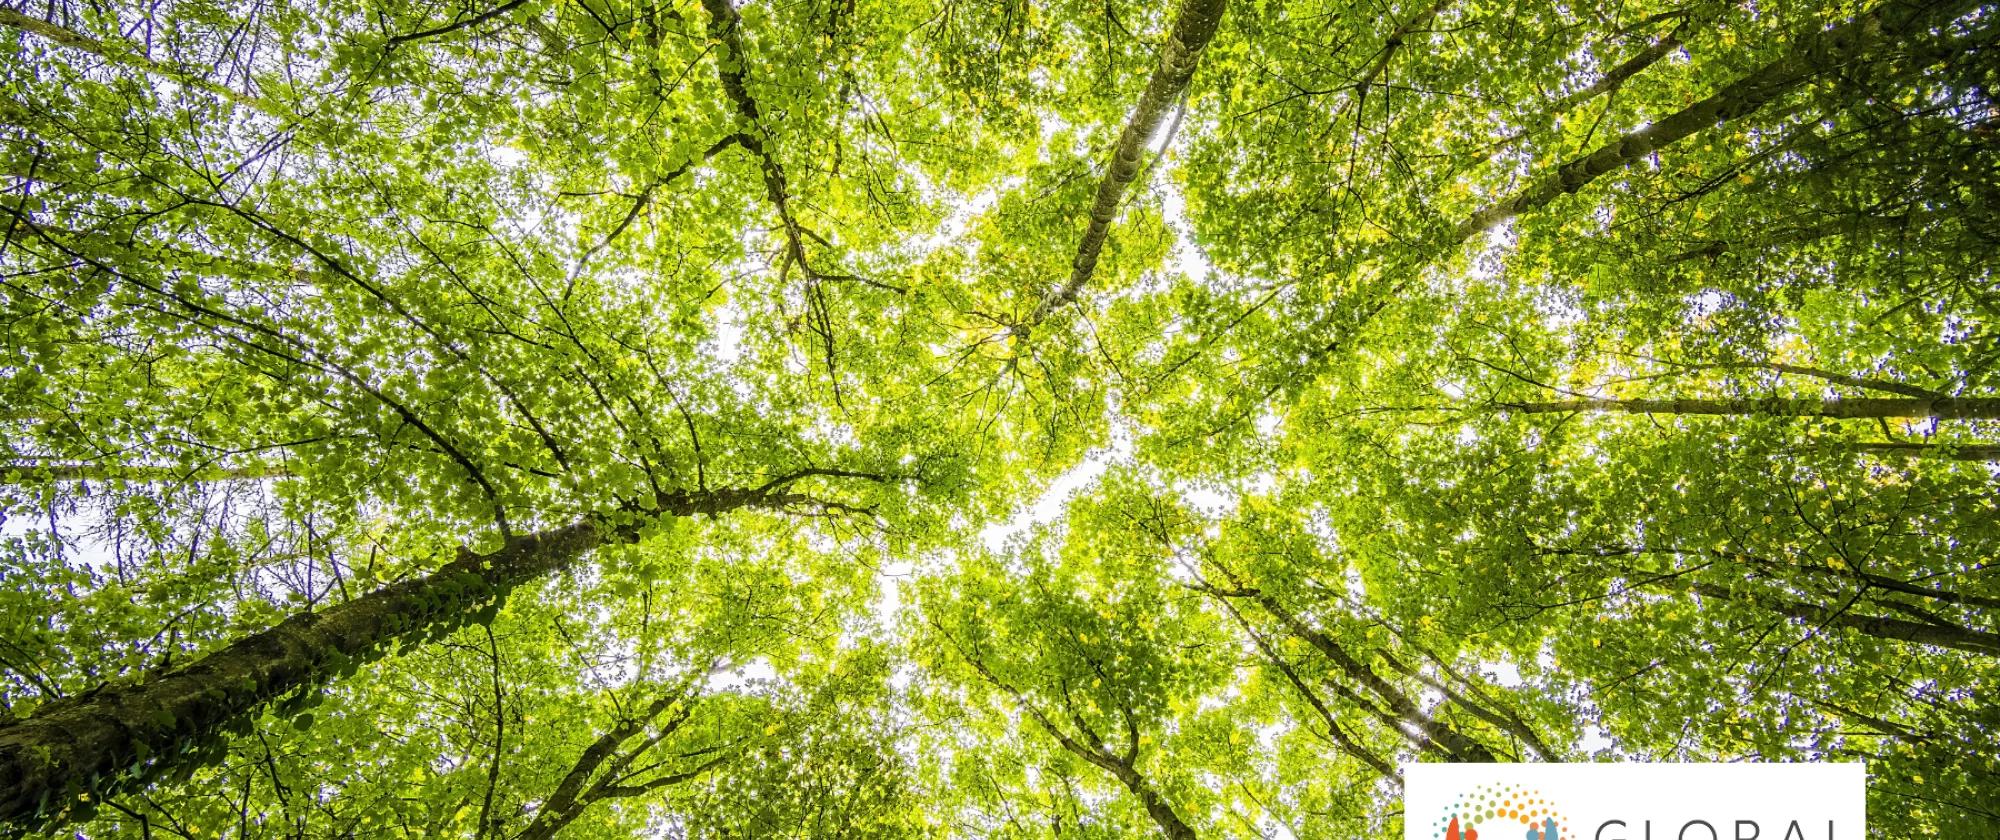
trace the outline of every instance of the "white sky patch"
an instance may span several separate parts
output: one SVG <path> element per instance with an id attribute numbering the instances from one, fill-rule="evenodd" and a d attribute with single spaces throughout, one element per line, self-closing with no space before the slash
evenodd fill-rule
<path id="1" fill-rule="evenodd" d="M 859 449 L 860 443 L 853 427 L 849 424 L 836 422 L 825 416 L 821 416 L 810 426 L 804 430 L 804 437 L 815 442 L 839 446 L 851 449 Z"/>
<path id="2" fill-rule="evenodd" d="M 909 240 L 907 247 L 910 252 L 919 255 L 928 254 L 958 243 L 972 222 L 996 206 L 1001 196 L 1019 188 L 1026 182 L 1024 177 L 1014 176 L 1002 180 L 993 186 L 959 202 L 934 231 Z"/>
<path id="3" fill-rule="evenodd" d="M 1187 506 L 1205 514 L 1215 517 L 1225 516 L 1237 507 L 1238 495 L 1230 488 L 1186 482 L 1181 482 L 1177 487 L 1182 500 Z"/>
<path id="4" fill-rule="evenodd" d="M 1516 240 L 1512 219 L 1508 219 L 1486 231 L 1484 244 L 1468 263 L 1464 275 L 1466 279 L 1483 284 L 1492 283 L 1500 277 L 1507 255 L 1515 248 Z"/>
<path id="5" fill-rule="evenodd" d="M 51 532 L 49 519 L 45 517 L 23 516 L 4 517 L 0 524 L 0 540 L 24 538 L 32 531 L 41 531 L 60 541 L 62 562 L 72 568 L 84 568 L 102 576 L 115 576 L 119 561 L 115 544 L 102 536 L 115 532 L 117 526 L 105 518 L 103 510 L 95 505 L 79 505 L 60 514 L 55 531 Z"/>
<path id="6" fill-rule="evenodd" d="M 1592 754 L 1602 751 L 1609 751 L 1614 754 L 1624 754 L 1618 748 L 1617 742 L 1593 720 L 1585 719 L 1580 720 L 1582 734 L 1577 744 L 1579 751 Z"/>
<path id="7" fill-rule="evenodd" d="M 713 693 L 727 692 L 748 686 L 757 681 L 775 681 L 778 677 L 776 670 L 766 658 L 758 657 L 731 668 L 722 669 L 710 674 L 705 683 L 707 691 Z"/>
<path id="8" fill-rule="evenodd" d="M 1277 412 L 1267 409 L 1261 414 L 1254 425 L 1260 437 L 1267 440 L 1276 439 L 1283 428 L 1285 418 Z"/>
<path id="9" fill-rule="evenodd" d="M 1043 150 L 1043 159 L 1046 160 L 1047 156 L 1046 152 L 1057 135 L 1069 129 L 1072 125 L 1052 112 L 1043 115 L 1040 120 L 1039 125 L 1041 133 L 1041 143 Z"/>
<path id="10" fill-rule="evenodd" d="M 874 616 L 882 628 L 893 627 L 903 605 L 902 583 L 912 578 L 915 574 L 916 562 L 907 560 L 893 560 L 883 564 L 876 572 L 877 596 L 873 605 Z M 908 683 L 910 674 L 898 674 L 904 684 Z"/>
<path id="11" fill-rule="evenodd" d="M 1032 527 L 1053 522 L 1063 515 L 1071 499 L 1094 484 L 1113 464 L 1129 462 L 1132 456 L 1132 435 L 1126 424 L 1114 418 L 1109 445 L 1092 450 L 1074 466 L 1051 481 L 1048 487 L 1032 504 L 1018 511 L 1005 522 L 993 524 L 982 529 L 979 536 L 982 544 L 995 554 L 1003 554 L 1009 541 Z"/>
<path id="12" fill-rule="evenodd" d="M 1281 718 L 1268 723 L 1254 727 L 1255 736 L 1258 743 L 1265 751 L 1272 751 L 1276 749 L 1278 739 L 1293 729 L 1294 725 L 1287 719 Z"/>
<path id="13" fill-rule="evenodd" d="M 907 691 L 918 673 L 918 667 L 912 662 L 906 659 L 899 659 L 893 667 L 887 683 L 895 693 L 901 694 Z M 914 743 L 910 746 L 914 750 Z"/>
<path id="14" fill-rule="evenodd" d="M 1201 712 L 1213 712 L 1229 708 L 1237 704 L 1243 697 L 1243 686 L 1247 684 L 1253 673 L 1252 669 L 1240 666 L 1235 670 L 1234 679 L 1220 691 L 1206 695 L 1198 699 L 1195 707 Z"/>
<path id="15" fill-rule="evenodd" d="M 521 165 L 527 160 L 527 154 L 524 150 L 508 145 L 493 144 L 485 146 L 484 151 L 487 158 L 500 167 L 512 169 Z"/>
<path id="16" fill-rule="evenodd" d="M 995 554 L 1003 553 L 1008 542 L 1031 527 L 1053 522 L 1063 514 L 1070 500 L 1080 492 L 1096 482 L 1119 456 L 1108 447 L 1093 450 L 1076 465 L 1053 480 L 1045 491 L 1028 507 L 1019 511 L 1005 522 L 987 526 L 980 531 L 980 541 Z"/>
<path id="17" fill-rule="evenodd" d="M 1687 297 L 1689 311 L 1692 317 L 1698 318 L 1708 316 L 1720 311 L 1726 307 L 1730 301 L 1729 296 L 1718 290 L 1709 289 Z"/>
<path id="18" fill-rule="evenodd" d="M 1186 200 L 1178 184 L 1170 177 L 1160 179 L 1159 188 L 1162 193 L 1162 219 L 1174 236 L 1174 244 L 1167 260 L 1173 269 L 1197 284 L 1207 284 L 1214 267 L 1207 256 L 1193 240 L 1194 228 L 1186 213 Z"/>
<path id="19" fill-rule="evenodd" d="M 1566 344 L 1573 341 L 1572 329 L 1586 321 L 1587 314 L 1570 295 L 1550 289 L 1545 289 L 1536 295 L 1535 305 L 1544 326 L 1553 332 L 1563 335 Z"/>
<path id="20" fill-rule="evenodd" d="M 729 367 L 739 363 L 743 356 L 744 313 L 736 301 L 730 300 L 719 306 L 714 313 L 714 327 L 713 336 L 708 342 L 711 356 Z"/>

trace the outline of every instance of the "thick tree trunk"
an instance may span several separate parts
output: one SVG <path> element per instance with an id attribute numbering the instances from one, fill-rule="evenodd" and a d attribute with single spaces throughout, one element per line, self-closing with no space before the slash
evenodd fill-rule
<path id="1" fill-rule="evenodd" d="M 1198 835 L 1178 814 L 1167 800 L 1154 790 L 1148 781 L 1128 763 L 1116 763 L 1108 767 L 1140 802 L 1149 816 L 1169 840 L 1197 840 Z"/>
<path id="2" fill-rule="evenodd" d="M 49 703 L 24 720 L 0 726 L 0 821 L 19 822 L 33 819 L 44 806 L 58 810 L 84 790 L 104 793 L 122 780 L 151 775 L 189 763 L 190 755 L 215 742 L 226 727 L 290 691 L 311 689 L 350 663 L 378 658 L 391 642 L 450 626 L 498 600 L 517 584 L 565 566 L 604 539 L 599 529 L 587 522 L 513 538 L 498 551 L 483 556 L 461 548 L 458 558 L 426 577 L 397 583 L 322 612 L 295 614 L 272 628 L 238 640 L 189 665 L 127 685 L 108 686 L 88 694 Z"/>
<path id="3" fill-rule="evenodd" d="M 1447 244 L 1460 244 L 1525 211 L 1544 206 L 1562 195 L 1575 193 L 1598 178 L 1621 169 L 1695 133 L 1750 114 L 1814 78 L 1833 72 L 1881 44 L 1891 44 L 1970 11 L 1979 4 L 1968 0 L 1894 1 L 1841 25 L 1798 37 L 1782 57 L 1728 84 L 1709 97 L 1615 139 L 1588 154 L 1565 163 L 1512 194 L 1474 213 L 1455 229 Z"/>
<path id="4" fill-rule="evenodd" d="M 1188 85 L 1202 53 L 1216 33 L 1228 0 L 1182 0 L 1171 32 L 1159 49 L 1159 64 L 1121 134 L 1089 212 L 1089 223 L 1072 264 L 1072 274 L 1065 284 L 1043 299 L 1021 325 L 1028 328 L 1039 324 L 1055 310 L 1073 301 L 1092 277 L 1111 225 L 1127 188 L 1137 175 L 1146 143 L 1160 127 L 1170 109 Z"/>
<path id="5" fill-rule="evenodd" d="M 497 551 L 483 555 L 461 548 L 456 559 L 427 576 L 390 585 L 321 612 L 296 614 L 269 629 L 237 640 L 186 666 L 45 704 L 27 718 L 0 725 L 0 823 L 44 823 L 89 791 L 93 802 L 112 790 L 178 769 L 193 768 L 218 751 L 224 731 L 250 718 L 265 704 L 293 691 L 309 691 L 350 666 L 382 657 L 391 644 L 445 633 L 497 604 L 516 586 L 563 568 L 606 541 L 630 536 L 587 521 L 511 538 Z M 672 515 L 713 514 L 744 507 L 788 504 L 800 499 L 769 487 L 671 495 L 661 498 L 660 511 Z"/>
<path id="6" fill-rule="evenodd" d="M 1498 408 L 1525 414 L 1589 412 L 1610 412 L 1720 416 L 1788 416 L 1792 417 L 1867 418 L 2000 419 L 2000 398 L 1949 398 L 1945 399 L 1889 398 L 1812 399 L 1802 398 L 1746 398 L 1742 399 L 1584 399 L 1544 402 L 1500 404 Z"/>

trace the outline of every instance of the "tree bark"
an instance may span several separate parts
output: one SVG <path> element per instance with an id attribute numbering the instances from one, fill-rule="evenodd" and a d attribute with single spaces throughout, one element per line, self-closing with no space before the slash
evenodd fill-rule
<path id="1" fill-rule="evenodd" d="M 1739 399 L 1581 399 L 1561 401 L 1499 404 L 1497 408 L 1526 414 L 1588 412 L 1611 412 L 1716 416 L 1755 416 L 1823 417 L 1845 419 L 1872 418 L 2000 419 L 2000 398 L 1859 398 L 1837 399 L 1781 398 L 1743 398 Z"/>
<path id="2" fill-rule="evenodd" d="M 278 119 L 296 121 L 297 117 L 287 109 L 269 101 L 215 83 L 195 73 L 155 60 L 136 47 L 121 43 L 101 41 L 0 5 L 0 25 L 36 35 L 62 47 L 82 51 L 109 62 L 206 92 L 236 104 L 256 110 Z"/>
<path id="3" fill-rule="evenodd" d="M 1149 816 L 1169 840 L 1196 840 L 1197 834 L 1179 815 L 1170 802 L 1160 795 L 1137 769 L 1139 746 L 1135 729 L 1132 740 L 1124 754 L 1114 754 L 1087 728 L 1082 732 L 1090 743 L 1085 743 L 1065 732 L 1018 692 L 990 675 L 982 663 L 975 662 L 975 667 L 990 680 L 1010 693 L 1029 713 L 1031 717 L 1067 751 L 1112 774 L 1138 799 Z"/>
<path id="4" fill-rule="evenodd" d="M 1546 205 L 1562 195 L 1574 193 L 1600 177 L 1622 169 L 1671 144 L 1703 130 L 1748 115 L 1812 79 L 1847 64 L 1875 46 L 1895 42 L 1974 9 L 1979 4 L 1965 0 L 1941 2 L 1893 2 L 1835 27 L 1816 31 L 1793 40 L 1791 49 L 1778 59 L 1734 81 L 1703 100 L 1624 135 L 1583 156 L 1564 163 L 1513 194 L 1478 211 L 1457 226 L 1446 245 L 1462 243 L 1523 212 Z"/>
<path id="5" fill-rule="evenodd" d="M 1461 761 L 1489 763 L 1499 761 L 1489 748 L 1428 715 L 1407 695 L 1350 654 L 1333 638 L 1309 625 L 1269 595 L 1259 593 L 1256 600 L 1290 630 L 1329 658 L 1343 673 L 1386 703 L 1400 719 L 1414 726 L 1451 756 Z"/>
<path id="6" fill-rule="evenodd" d="M 1384 650 L 1381 655 L 1392 669 L 1437 691 L 1453 704 L 1475 717 L 1525 744 L 1545 760 L 1555 759 L 1557 755 L 1536 732 L 1510 710 L 1504 711 L 1487 706 L 1483 698 L 1476 700 L 1464 692 L 1458 691 L 1442 680 L 1425 675 L 1419 668 L 1405 662 Z"/>
<path id="7" fill-rule="evenodd" d="M 1127 717 L 1129 743 L 1122 754 L 1113 752 L 1094 731 L 1070 710 L 1082 740 L 1060 727 L 1021 691 L 998 677 L 977 657 L 960 644 L 955 636 L 934 621 L 930 623 L 985 680 L 1011 697 L 1018 706 L 1066 751 L 1114 776 L 1137 798 L 1150 817 L 1170 840 L 1197 840 L 1198 835 L 1137 769 L 1140 752 L 1140 738 L 1131 718 Z"/>
<path id="8" fill-rule="evenodd" d="M 1130 763 L 1113 763 L 1110 768 L 1113 773 L 1141 803 L 1150 817 L 1169 840 L 1197 840 L 1198 835 L 1178 814 L 1174 809 Z"/>
<path id="9" fill-rule="evenodd" d="M 1548 114 L 1561 115 L 1578 106 L 1619 89 L 1623 84 L 1661 59 L 1682 47 L 1682 39 L 1690 28 L 1689 23 L 1684 21 L 1669 33 L 1618 65 L 1606 71 L 1599 80 L 1556 101 L 1548 107 Z M 1526 132 L 1519 132 L 1514 137 L 1522 136 Z"/>
<path id="10" fill-rule="evenodd" d="M 1290 664 L 1250 623 L 1232 603 L 1229 598 L 1212 592 L 1216 595 L 1218 602 L 1252 641 L 1254 645 L 1269 663 L 1276 669 L 1319 716 L 1328 729 L 1327 739 L 1344 751 L 1366 764 L 1383 778 L 1400 787 L 1402 783 L 1397 769 L 1388 761 L 1364 747 L 1347 733 L 1326 704 L 1311 688 Z"/>
<path id="11" fill-rule="evenodd" d="M 1545 206 L 1564 195 L 1575 193 L 1600 177 L 1622 169 L 1703 130 L 1752 114 L 1777 98 L 1804 85 L 1815 76 L 1836 72 L 1874 46 L 1906 39 L 1978 7 L 1977 0 L 1891 0 L 1887 4 L 1836 27 L 1815 31 L 1794 39 L 1786 54 L 1726 85 L 1707 98 L 1617 138 L 1591 152 L 1530 179 L 1526 186 L 1476 211 L 1456 225 L 1444 221 L 1414 253 L 1417 263 L 1441 258 L 1455 248 L 1510 219 Z M 1307 331 L 1313 334 L 1333 333 L 1332 337 L 1313 340 L 1319 349 L 1309 356 L 1314 361 L 1331 353 L 1424 274 L 1405 266 L 1403 279 L 1387 286 L 1374 301 L 1355 309 L 1333 307 Z"/>
<path id="12" fill-rule="evenodd" d="M 224 731 L 248 721 L 262 706 L 293 691 L 310 691 L 342 671 L 383 657 L 392 643 L 441 635 L 499 604 L 514 587 L 571 565 L 586 552 L 613 539 L 632 539 L 637 532 L 585 521 L 514 537 L 489 555 L 460 547 L 456 559 L 425 577 L 395 583 L 321 612 L 295 614 L 269 629 L 239 639 L 186 666 L 44 704 L 28 717 L 0 725 L 0 823 L 44 824 L 89 792 L 94 802 L 113 790 L 177 770 L 192 770 L 218 753 Z M 781 491 L 781 482 L 762 487 L 664 495 L 657 501 L 661 515 L 715 514 L 746 507 L 778 507 L 811 500 Z"/>
<path id="13" fill-rule="evenodd" d="M 762 123 L 762 109 L 749 92 L 747 78 L 748 51 L 742 36 L 743 21 L 732 0 L 702 0 L 702 5 L 710 17 L 708 33 L 722 48 L 717 61 L 718 75 L 727 97 L 738 115 L 749 124 L 748 130 L 738 135 L 738 144 L 758 157 L 767 199 L 779 215 L 786 232 L 788 255 L 810 274 L 812 268 L 806 261 L 801 227 L 792 214 L 789 202 L 790 189 L 787 174 L 773 151 L 764 142 L 769 136 Z"/>
<path id="14" fill-rule="evenodd" d="M 1964 445 L 1911 442 L 1877 442 L 1852 444 L 1850 448 L 1854 451 L 1882 455 L 1898 454 L 1910 457 L 1927 458 L 1947 458 L 1953 460 L 1980 462 L 2000 461 L 2000 445 L 1988 444 L 1968 444 Z"/>
<path id="15" fill-rule="evenodd" d="M 1227 5 L 1227 0 L 1182 0 L 1169 36 L 1160 47 L 1159 64 L 1121 134 L 1089 211 L 1089 224 L 1073 261 L 1071 275 L 1066 283 L 1041 301 L 1021 326 L 1027 329 L 1039 324 L 1055 310 L 1073 301 L 1091 278 L 1127 186 L 1136 178 L 1146 143 L 1160 127 L 1174 101 L 1184 92 L 1199 62 L 1200 56 L 1215 34 Z"/>
<path id="16" fill-rule="evenodd" d="M 451 33 L 464 28 L 478 25 L 523 5 L 527 0 L 510 0 L 485 12 L 467 17 L 462 17 L 452 22 L 434 27 L 398 35 L 390 38 L 386 43 L 386 48 L 394 48 L 402 44 Z"/>
<path id="17" fill-rule="evenodd" d="M 1692 589 L 1703 596 L 1727 600 L 1747 600 L 1778 613 L 1801 621 L 1824 626 L 1841 627 L 1886 640 L 1935 646 L 1992 657 L 2000 657 L 2000 634 L 1951 624 L 1937 624 L 1853 613 L 1818 605 L 1771 596 L 1739 596 L 1721 587 L 1697 583 Z"/>
<path id="18" fill-rule="evenodd" d="M 515 836 L 515 840 L 551 840 L 595 802 L 641 794 L 688 782 L 724 762 L 728 756 L 718 755 L 687 771 L 661 776 L 642 784 L 624 785 L 631 764 L 685 724 L 689 717 L 689 705 L 696 699 L 692 693 L 671 692 L 662 694 L 639 715 L 625 720 L 598 738 L 579 757 L 551 795 L 539 807 L 531 823 Z M 644 738 L 633 748 L 620 753 L 625 743 L 640 735 L 645 728 L 671 709 L 675 709 L 650 737 Z"/>

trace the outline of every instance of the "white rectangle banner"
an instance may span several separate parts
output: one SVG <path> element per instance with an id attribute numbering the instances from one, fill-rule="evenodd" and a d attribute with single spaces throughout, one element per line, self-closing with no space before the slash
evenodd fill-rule
<path id="1" fill-rule="evenodd" d="M 1405 840 L 1865 840 L 1865 769 L 1861 763 L 1612 764 L 1608 763 L 1530 764 L 1406 764 Z"/>

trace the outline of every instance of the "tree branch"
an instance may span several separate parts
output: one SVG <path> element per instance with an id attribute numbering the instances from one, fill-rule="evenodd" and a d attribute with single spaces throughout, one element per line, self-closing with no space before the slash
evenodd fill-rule
<path id="1" fill-rule="evenodd" d="M 1159 63 L 1119 138 L 1088 213 L 1089 222 L 1072 263 L 1072 273 L 1065 283 L 1043 298 L 1015 330 L 1020 333 L 1038 325 L 1056 310 L 1074 300 L 1092 277 L 1112 223 L 1121 204 L 1124 192 L 1138 174 L 1141 154 L 1176 99 L 1186 90 L 1203 52 L 1216 33 L 1228 0 L 1181 0 L 1173 27 L 1159 51 Z"/>

